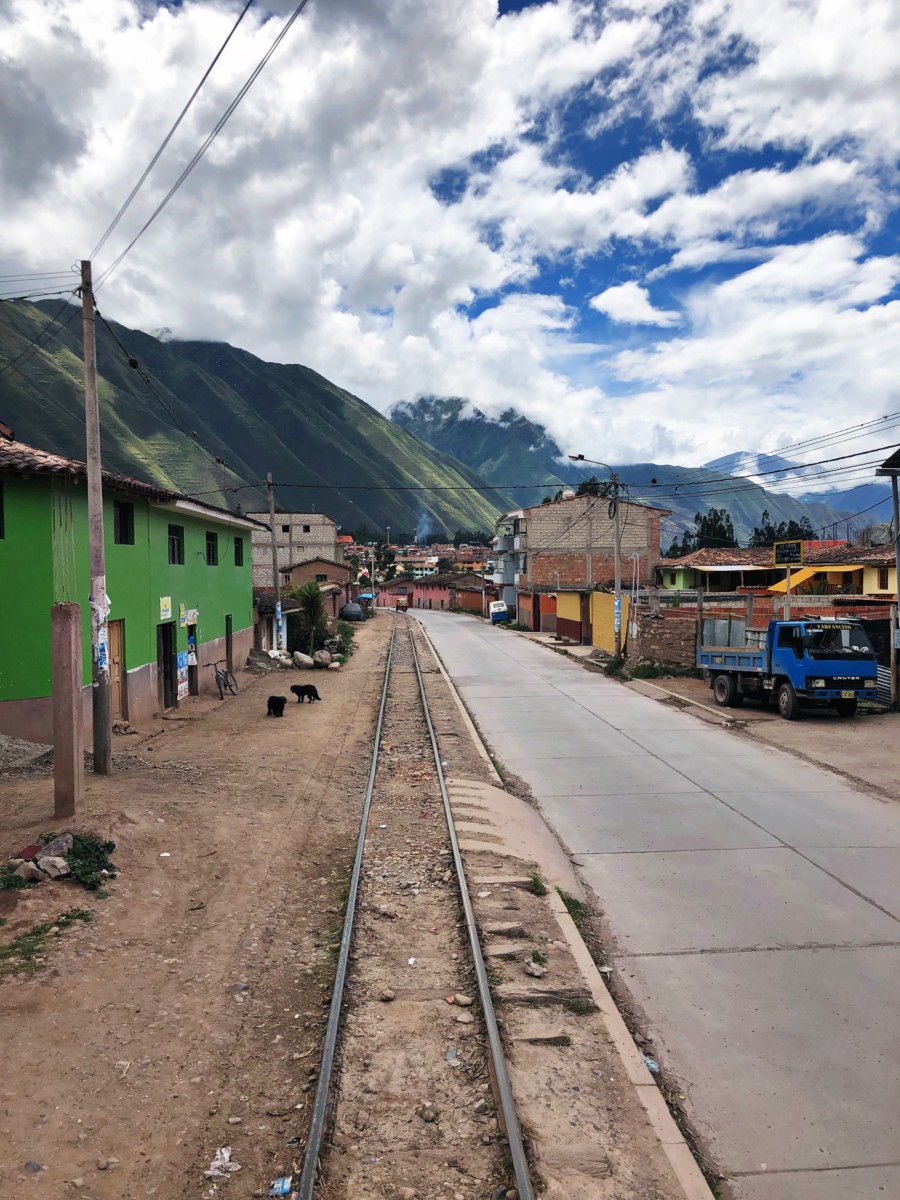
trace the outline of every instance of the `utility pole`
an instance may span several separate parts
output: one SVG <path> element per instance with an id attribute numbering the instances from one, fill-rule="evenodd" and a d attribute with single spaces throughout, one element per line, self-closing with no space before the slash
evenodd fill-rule
<path id="1" fill-rule="evenodd" d="M 81 290 L 83 314 L 83 347 L 84 355 L 89 545 L 91 590 L 90 595 L 92 642 L 92 697 L 93 769 L 96 774 L 109 775 L 112 771 L 110 684 L 108 640 L 108 616 L 110 606 L 106 588 L 102 477 L 97 380 L 92 269 L 90 260 L 81 260 Z"/>
<path id="2" fill-rule="evenodd" d="M 617 661 L 621 656 L 621 626 L 622 606 L 621 583 L 621 535 L 619 493 L 619 477 L 617 473 L 611 471 L 611 478 L 613 490 L 614 520 L 614 628 L 615 642 L 615 657 Z"/>
<path id="3" fill-rule="evenodd" d="M 273 582 L 275 602 L 276 630 L 276 649 L 283 649 L 283 632 L 281 602 L 281 591 L 278 558 L 277 540 L 275 526 L 275 509 L 274 492 L 271 472 L 267 472 L 266 481 L 269 505 L 271 546 L 273 569 Z"/>

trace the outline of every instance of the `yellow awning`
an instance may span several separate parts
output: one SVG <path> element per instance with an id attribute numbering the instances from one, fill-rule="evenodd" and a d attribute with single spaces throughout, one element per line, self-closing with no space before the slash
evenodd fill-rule
<path id="1" fill-rule="evenodd" d="M 807 581 L 815 575 L 821 573 L 847 573 L 862 570 L 862 565 L 842 564 L 821 564 L 816 566 L 802 568 L 792 572 L 791 579 L 792 590 L 797 585 Z M 767 590 L 774 593 L 784 593 L 786 589 L 786 578 L 770 586 Z"/>
<path id="2" fill-rule="evenodd" d="M 818 573 L 820 568 L 816 567 L 805 567 L 792 572 L 791 577 L 791 582 L 792 588 L 799 584 L 808 580 Z M 786 591 L 786 579 L 782 579 L 768 588 L 769 591 L 775 593 L 782 593 Z"/>

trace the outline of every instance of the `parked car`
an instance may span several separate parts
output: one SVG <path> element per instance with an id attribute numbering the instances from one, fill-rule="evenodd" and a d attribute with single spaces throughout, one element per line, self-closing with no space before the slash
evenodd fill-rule
<path id="1" fill-rule="evenodd" d="M 489 615 L 492 624 L 496 624 L 510 621 L 510 615 L 506 604 L 502 601 L 492 601 L 489 606 Z"/>

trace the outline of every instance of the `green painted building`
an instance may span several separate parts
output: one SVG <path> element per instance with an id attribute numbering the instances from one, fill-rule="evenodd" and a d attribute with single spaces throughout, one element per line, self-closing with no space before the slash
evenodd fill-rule
<path id="1" fill-rule="evenodd" d="M 113 720 L 144 721 L 192 694 L 214 689 L 214 677 L 207 665 L 225 658 L 233 668 L 241 668 L 253 643 L 251 532 L 259 523 L 127 477 L 104 472 L 104 522 Z M 51 742 L 51 607 L 56 602 L 79 603 L 82 609 L 84 706 L 86 729 L 90 729 L 91 640 L 86 469 L 83 464 L 20 443 L 0 434 L 0 732 L 39 741 Z"/>

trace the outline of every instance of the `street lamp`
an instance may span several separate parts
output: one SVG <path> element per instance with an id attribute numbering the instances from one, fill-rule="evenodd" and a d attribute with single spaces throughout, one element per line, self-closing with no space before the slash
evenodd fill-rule
<path id="1" fill-rule="evenodd" d="M 595 460 L 586 459 L 583 454 L 569 454 L 570 460 L 598 465 L 609 471 L 612 488 L 612 498 L 609 505 L 609 514 L 614 520 L 614 615 L 615 659 L 621 658 L 621 611 L 622 607 L 621 588 L 621 534 L 619 508 L 619 497 L 620 483 L 618 474 L 608 464 Z M 589 590 L 592 581 L 588 580 Z"/>

